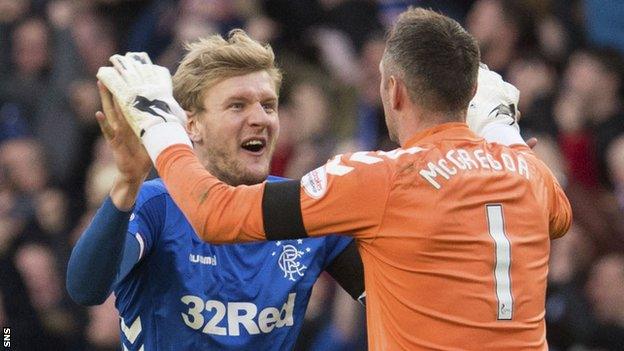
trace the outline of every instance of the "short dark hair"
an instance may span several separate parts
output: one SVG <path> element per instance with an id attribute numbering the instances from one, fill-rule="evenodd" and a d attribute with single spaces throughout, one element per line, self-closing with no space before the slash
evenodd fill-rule
<path id="1" fill-rule="evenodd" d="M 391 71 L 395 70 L 404 81 L 411 99 L 430 111 L 456 113 L 466 109 L 474 93 L 473 89 L 476 85 L 480 56 L 478 45 L 475 39 L 461 27 L 461 25 L 452 19 L 436 12 L 420 8 L 411 8 L 400 15 L 396 23 L 389 32 L 383 65 Z"/>

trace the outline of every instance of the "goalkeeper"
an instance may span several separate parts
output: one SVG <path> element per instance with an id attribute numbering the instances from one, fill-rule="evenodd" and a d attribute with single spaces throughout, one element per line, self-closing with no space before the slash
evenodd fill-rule
<path id="1" fill-rule="evenodd" d="M 83 305 L 101 304 L 113 290 L 121 319 L 121 339 L 124 350 L 291 350 L 301 329 L 313 284 L 324 270 L 329 272 L 354 299 L 363 296 L 364 286 L 361 260 L 351 238 L 337 236 L 322 238 L 233 245 L 213 245 L 201 241 L 171 197 L 160 179 L 144 182 L 151 167 L 151 161 L 123 118 L 119 107 L 105 87 L 99 85 L 104 113 L 96 114 L 102 130 L 113 152 L 119 173 L 110 194 L 72 251 L 67 273 L 67 288 L 73 299 Z M 137 67 L 159 95 L 147 95 L 136 101 L 134 107 L 159 118 L 187 118 L 186 131 L 203 166 L 230 185 L 252 185 L 263 181 L 280 182 L 280 178 L 268 176 L 269 165 L 279 131 L 278 110 L 278 95 L 281 79 L 271 48 L 254 41 L 241 31 L 235 31 L 225 40 L 218 35 L 192 43 L 174 78 L 173 90 L 167 69 L 151 65 L 146 54 L 115 56 L 112 61 L 118 69 Z M 172 92 L 185 109 L 186 113 L 173 101 Z"/>

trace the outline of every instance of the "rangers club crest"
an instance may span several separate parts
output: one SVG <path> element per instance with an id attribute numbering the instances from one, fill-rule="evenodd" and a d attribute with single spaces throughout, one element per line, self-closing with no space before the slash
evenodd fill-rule
<path id="1" fill-rule="evenodd" d="M 281 241 L 277 241 L 275 246 L 281 247 L 282 250 L 278 258 L 278 264 L 280 268 L 284 273 L 284 278 L 287 278 L 292 281 L 296 281 L 295 277 L 303 277 L 308 266 L 303 265 L 300 261 L 304 254 L 310 252 L 310 248 L 305 248 L 305 251 L 301 250 L 291 243 L 285 243 Z M 295 242 L 300 245 L 304 241 L 300 239 Z M 272 256 L 276 256 L 277 251 L 272 252 Z"/>

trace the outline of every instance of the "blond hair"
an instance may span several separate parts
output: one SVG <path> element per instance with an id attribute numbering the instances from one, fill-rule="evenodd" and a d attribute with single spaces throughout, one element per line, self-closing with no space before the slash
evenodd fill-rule
<path id="1" fill-rule="evenodd" d="M 173 78 L 174 97 L 185 110 L 195 113 L 203 110 L 203 94 L 212 86 L 225 79 L 264 70 L 270 75 L 274 82 L 276 93 L 278 93 L 281 85 L 282 75 L 275 63 L 275 55 L 270 45 L 264 45 L 252 39 L 241 29 L 235 29 L 229 32 L 226 40 L 220 35 L 213 35 L 206 38 L 202 38 L 186 45 L 187 53 L 181 62 Z"/>

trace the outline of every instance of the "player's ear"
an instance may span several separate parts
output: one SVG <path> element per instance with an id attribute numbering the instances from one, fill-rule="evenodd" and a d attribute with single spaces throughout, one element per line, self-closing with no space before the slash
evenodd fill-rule
<path id="1" fill-rule="evenodd" d="M 406 92 L 402 83 L 402 82 L 393 75 L 389 77 L 388 82 L 390 105 L 392 109 L 396 110 L 400 109 L 403 103 L 404 98 L 402 95 Z"/>
<path id="2" fill-rule="evenodd" d="M 187 111 L 184 112 L 187 114 L 186 132 L 193 143 L 201 142 L 200 123 L 198 120 L 198 114 Z"/>

